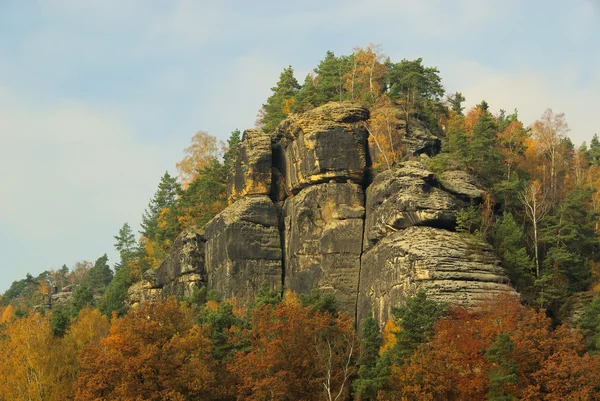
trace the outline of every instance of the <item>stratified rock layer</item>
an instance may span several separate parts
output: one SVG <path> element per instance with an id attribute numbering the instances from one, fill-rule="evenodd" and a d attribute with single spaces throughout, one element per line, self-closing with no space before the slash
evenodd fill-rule
<path id="1" fill-rule="evenodd" d="M 263 281 L 267 283 L 271 289 L 280 287 L 282 283 L 282 254 L 277 211 L 271 200 L 266 196 L 253 196 L 240 199 L 212 219 L 205 227 L 205 263 L 209 290 L 215 290 L 225 298 L 235 298 L 241 302 L 246 303 L 253 298 Z"/>
<path id="2" fill-rule="evenodd" d="M 248 195 L 267 195 L 271 192 L 272 162 L 271 137 L 258 129 L 249 129 L 244 132 L 242 139 L 238 146 L 238 156 L 235 163 L 234 169 L 230 174 L 227 189 L 227 195 L 229 203 Z"/>
<path id="3" fill-rule="evenodd" d="M 280 124 L 276 131 L 277 139 L 274 150 L 274 158 L 276 166 L 284 178 L 287 191 L 295 194 L 303 188 L 312 185 L 333 180 L 345 182 L 347 179 L 361 184 L 367 165 L 367 142 L 368 132 L 363 123 L 369 116 L 368 110 L 364 107 L 348 102 L 330 103 L 305 113 L 291 116 Z"/>
<path id="4" fill-rule="evenodd" d="M 380 173 L 366 191 L 367 199 L 365 229 L 365 249 L 368 249 L 390 233 L 412 226 L 421 225 L 452 228 L 455 224 L 455 212 L 469 205 L 456 196 L 441 189 L 433 173 L 428 171 L 420 162 L 403 162 L 399 167 Z"/>
<path id="5" fill-rule="evenodd" d="M 372 312 L 379 322 L 385 322 L 390 316 L 391 308 L 402 304 L 407 297 L 412 295 L 420 288 L 426 289 L 429 297 L 437 301 L 452 303 L 460 303 L 466 306 L 471 306 L 503 292 L 514 293 L 502 268 L 499 261 L 493 254 L 490 246 L 465 235 L 446 230 L 429 227 L 410 227 L 388 235 L 375 246 L 363 254 L 361 266 L 358 315 L 359 319 L 366 317 Z"/>
<path id="6" fill-rule="evenodd" d="M 364 211 L 364 194 L 361 186 L 353 183 L 327 183 L 312 186 L 303 190 L 297 195 L 285 201 L 284 210 L 285 288 L 300 293 L 309 293 L 313 289 L 317 289 L 324 293 L 334 294 L 340 306 L 341 310 L 353 316 L 356 305 L 361 253 Z"/>

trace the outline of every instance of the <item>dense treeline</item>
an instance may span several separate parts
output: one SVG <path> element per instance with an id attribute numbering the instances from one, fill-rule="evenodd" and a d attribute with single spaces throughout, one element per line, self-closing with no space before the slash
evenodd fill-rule
<path id="1" fill-rule="evenodd" d="M 300 297 L 288 292 L 284 299 L 263 289 L 251 308 L 243 308 L 231 301 L 222 301 L 214 294 L 198 294 L 190 300 L 179 302 L 174 298 L 154 303 L 146 303 L 119 318 L 114 315 L 111 321 L 96 309 L 83 307 L 62 337 L 54 334 L 49 317 L 35 311 L 18 318 L 10 305 L 0 309 L 1 338 L 0 349 L 4 358 L 0 368 L 0 400 L 265 400 L 319 400 L 486 399 L 500 400 L 513 399 L 547 400 L 564 399 L 596 399 L 600 389 L 600 357 L 584 352 L 584 343 L 578 331 L 563 325 L 554 327 L 544 313 L 523 306 L 517 298 L 499 298 L 471 311 L 455 306 L 446 307 L 429 300 L 421 292 L 396 311 L 382 334 L 373 318 L 363 322 L 362 337 L 356 334 L 351 317 L 337 312 L 333 299 L 314 294 Z"/>
<path id="2" fill-rule="evenodd" d="M 330 52 L 300 85 L 291 66 L 284 70 L 258 115 L 257 126 L 270 133 L 288 114 L 302 112 L 334 100 L 357 101 L 369 107 L 371 116 L 367 124 L 374 171 L 389 169 L 403 160 L 418 157 L 437 175 L 453 169 L 469 170 L 488 190 L 483 200 L 458 213 L 456 230 L 492 243 L 521 299 L 496 299 L 476 310 L 433 303 L 421 292 L 397 310 L 382 331 L 372 318 L 360 323 L 360 332 L 356 334 L 352 319 L 337 312 L 333 299 L 315 294 L 299 296 L 262 290 L 254 305 L 247 308 L 199 290 L 191 299 L 169 300 L 128 310 L 127 291 L 149 269 L 157 268 L 182 230 L 202 226 L 226 206 L 227 175 L 237 155 L 240 131 L 233 131 L 226 145 L 202 130 L 194 135 L 182 161 L 177 164 L 179 179 L 166 172 L 143 215 L 138 237 L 126 222 L 114 238 L 120 259 L 111 270 L 105 254 L 92 263 L 84 261 L 14 282 L 0 301 L 0 348 L 6 360 L 0 366 L 0 400 L 107 399 L 206 400 L 251 399 L 307 400 L 484 399 L 597 399 L 600 392 L 600 297 L 599 228 L 600 208 L 600 140 L 597 135 L 577 148 L 569 138 L 566 116 L 548 109 L 528 128 L 519 119 L 518 112 L 493 114 L 485 101 L 467 110 L 461 93 L 446 95 L 437 68 L 424 66 L 422 59 L 393 62 L 377 46 L 369 45 L 343 57 Z M 426 130 L 441 139 L 441 152 L 433 157 L 411 154 L 403 139 L 415 129 Z M 51 303 L 52 293 L 69 295 Z"/>

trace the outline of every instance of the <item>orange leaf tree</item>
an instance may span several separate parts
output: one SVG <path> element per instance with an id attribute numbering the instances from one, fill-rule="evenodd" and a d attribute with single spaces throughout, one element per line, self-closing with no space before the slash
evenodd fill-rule
<path id="1" fill-rule="evenodd" d="M 76 384 L 76 400 L 199 400 L 210 399 L 212 388 L 215 382 L 210 342 L 199 327 L 194 324 L 191 308 L 179 304 L 173 298 L 166 301 L 143 305 L 113 323 L 109 335 L 97 344 L 85 348 L 78 359 L 81 367 Z"/>

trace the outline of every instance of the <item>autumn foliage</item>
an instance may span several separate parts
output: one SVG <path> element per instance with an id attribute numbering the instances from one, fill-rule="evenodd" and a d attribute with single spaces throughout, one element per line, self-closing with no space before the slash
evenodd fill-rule
<path id="1" fill-rule="evenodd" d="M 164 302 L 145 304 L 114 323 L 107 337 L 85 349 L 78 358 L 81 368 L 76 384 L 76 400 L 200 400 L 206 398 L 215 382 L 215 378 L 212 368 L 211 343 L 194 323 L 193 316 L 190 308 L 178 304 L 174 298 Z"/>
<path id="2" fill-rule="evenodd" d="M 354 358 L 357 352 L 357 342 L 351 319 L 343 314 L 335 316 L 328 312 L 314 311 L 309 307 L 302 307 L 294 297 L 289 297 L 277 306 L 266 305 L 254 311 L 252 329 L 248 334 L 251 348 L 250 352 L 238 354 L 230 369 L 237 375 L 239 381 L 238 390 L 240 397 L 247 400 L 342 400 L 347 398 L 349 387 L 349 379 L 356 369 Z"/>
<path id="3" fill-rule="evenodd" d="M 477 310 L 469 311 L 460 307 L 452 307 L 447 318 L 438 322 L 433 339 L 418 349 L 408 364 L 392 367 L 391 389 L 380 393 L 382 400 L 475 400 L 498 397 L 493 399 L 552 400 L 595 400 L 600 390 L 600 358 L 583 353 L 582 337 L 575 331 L 563 325 L 553 329 L 550 321 L 543 312 L 537 312 L 521 305 L 518 299 L 501 297 L 486 304 Z"/>

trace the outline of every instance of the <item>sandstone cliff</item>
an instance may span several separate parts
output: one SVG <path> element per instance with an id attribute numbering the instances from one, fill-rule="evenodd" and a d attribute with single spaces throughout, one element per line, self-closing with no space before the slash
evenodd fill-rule
<path id="1" fill-rule="evenodd" d="M 315 289 L 335 295 L 342 311 L 361 319 L 372 313 L 383 324 L 389 316 L 391 309 L 420 288 L 425 288 L 434 299 L 471 305 L 502 291 L 513 291 L 490 246 L 454 232 L 456 211 L 480 200 L 484 192 L 466 172 L 454 171 L 437 177 L 418 161 L 405 162 L 377 175 L 371 183 L 367 181 L 370 164 L 368 137 L 365 122 L 369 117 L 368 109 L 352 103 L 342 102 L 328 104 L 303 114 L 290 116 L 270 135 L 257 130 L 248 130 L 244 132 L 234 170 L 230 174 L 228 189 L 229 206 L 200 230 L 185 231 L 176 240 L 169 256 L 158 269 L 145 273 L 143 282 L 130 292 L 133 303 L 168 295 L 190 295 L 194 288 L 204 287 L 244 303 L 249 302 L 264 281 L 272 288 L 290 289 L 302 293 Z M 439 150 L 439 140 L 420 125 L 413 123 L 407 129 L 406 145 L 414 156 Z"/>

